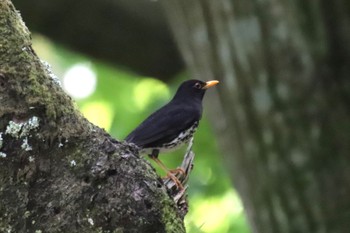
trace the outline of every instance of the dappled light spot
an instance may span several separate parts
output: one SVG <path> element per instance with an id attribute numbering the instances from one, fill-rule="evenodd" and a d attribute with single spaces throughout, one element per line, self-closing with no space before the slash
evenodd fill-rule
<path id="1" fill-rule="evenodd" d="M 136 106 L 139 110 L 142 110 L 146 108 L 153 100 L 158 99 L 163 99 L 169 98 L 170 94 L 170 92 L 168 86 L 164 83 L 158 80 L 150 78 L 144 78 L 135 86 L 133 91 L 134 99 Z"/>
<path id="2" fill-rule="evenodd" d="M 100 101 L 96 101 L 92 102 L 89 102 L 85 104 L 81 107 L 81 111 L 83 114 L 89 121 L 98 126 L 105 129 L 107 131 L 109 131 L 111 127 L 114 115 L 113 108 L 109 103 Z"/>
<path id="3" fill-rule="evenodd" d="M 74 98 L 77 99 L 82 99 L 87 97 L 91 95 L 95 90 L 97 81 L 95 72 L 91 69 L 89 65 L 85 64 L 75 64 L 68 69 L 64 75 L 63 80 L 63 86 L 66 92 Z"/>
<path id="4" fill-rule="evenodd" d="M 243 208 L 241 202 L 236 194 L 233 190 L 229 190 L 224 196 L 209 198 L 205 197 L 192 199 L 191 207 L 193 207 L 185 219 L 186 227 L 189 232 L 201 232 L 212 233 L 216 232 L 225 233 L 229 233 L 232 226 L 235 225 L 232 221 L 237 221 L 237 225 L 241 225 L 245 218 L 242 218 L 243 212 Z"/>

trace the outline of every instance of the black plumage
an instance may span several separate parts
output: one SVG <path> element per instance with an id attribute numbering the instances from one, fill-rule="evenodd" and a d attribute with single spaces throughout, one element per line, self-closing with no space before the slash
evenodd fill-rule
<path id="1" fill-rule="evenodd" d="M 169 170 L 157 159 L 159 152 L 175 149 L 180 146 L 188 142 L 192 137 L 198 125 L 202 115 L 202 100 L 205 93 L 206 89 L 217 84 L 219 81 L 211 81 L 205 82 L 198 80 L 188 80 L 181 84 L 172 100 L 164 106 L 153 113 L 146 119 L 134 130 L 127 136 L 125 140 L 136 145 L 141 149 L 140 153 L 146 153 L 160 165 L 169 173 Z"/>

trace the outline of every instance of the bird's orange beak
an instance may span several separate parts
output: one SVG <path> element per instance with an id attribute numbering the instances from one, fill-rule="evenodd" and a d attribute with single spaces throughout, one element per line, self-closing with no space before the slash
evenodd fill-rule
<path id="1" fill-rule="evenodd" d="M 202 89 L 207 89 L 218 84 L 220 82 L 216 80 L 210 80 L 212 81 L 207 81 L 206 84 Z"/>

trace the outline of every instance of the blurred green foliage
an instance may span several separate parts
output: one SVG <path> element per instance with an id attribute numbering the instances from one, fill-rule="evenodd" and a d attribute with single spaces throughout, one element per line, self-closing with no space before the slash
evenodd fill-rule
<path id="1" fill-rule="evenodd" d="M 77 105 L 85 116 L 93 123 L 105 129 L 116 138 L 121 140 L 147 116 L 170 99 L 181 81 L 185 79 L 185 75 L 181 75 L 168 85 L 151 77 L 141 77 L 125 69 L 112 67 L 100 61 L 91 59 L 67 50 L 39 35 L 33 35 L 34 48 L 41 58 L 51 64 L 53 72 L 61 79 L 69 68 L 77 64 L 85 64 L 93 70 L 97 77 L 97 85 L 95 90 L 88 98 L 76 100 Z M 204 116 L 195 137 L 194 150 L 196 156 L 194 169 L 190 178 L 188 191 L 190 208 L 185 220 L 187 231 L 191 233 L 227 233 L 225 232 L 245 233 L 249 232 L 240 200 L 231 185 L 228 175 L 223 166 L 216 139 L 208 122 Z M 160 159 L 170 168 L 176 168 L 181 163 L 185 148 L 184 149 L 170 154 L 160 155 Z M 164 175 L 160 169 L 152 162 L 160 175 Z"/>

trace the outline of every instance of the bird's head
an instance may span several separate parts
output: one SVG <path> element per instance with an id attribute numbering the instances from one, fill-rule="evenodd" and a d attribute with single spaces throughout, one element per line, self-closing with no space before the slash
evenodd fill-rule
<path id="1" fill-rule="evenodd" d="M 205 82 L 200 80 L 190 80 L 183 82 L 179 87 L 174 97 L 174 101 L 176 99 L 196 99 L 201 101 L 202 100 L 206 90 L 211 87 L 216 85 L 220 82 L 216 80 L 214 80 Z"/>

